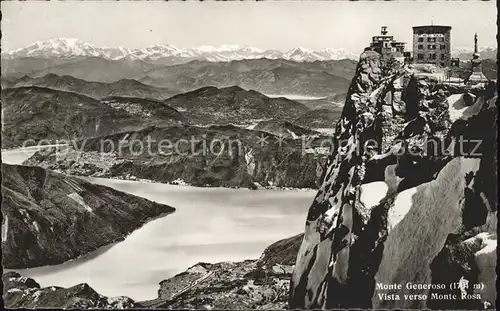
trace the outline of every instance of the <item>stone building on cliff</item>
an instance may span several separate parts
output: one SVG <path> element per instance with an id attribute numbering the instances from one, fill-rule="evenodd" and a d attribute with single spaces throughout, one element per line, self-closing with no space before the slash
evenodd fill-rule
<path id="1" fill-rule="evenodd" d="M 406 43 L 402 42 L 396 41 L 392 35 L 388 35 L 387 26 L 381 26 L 381 34 L 377 36 L 373 36 L 369 48 L 368 46 L 365 50 L 375 51 L 381 54 L 386 54 L 396 52 L 404 53 Z"/>

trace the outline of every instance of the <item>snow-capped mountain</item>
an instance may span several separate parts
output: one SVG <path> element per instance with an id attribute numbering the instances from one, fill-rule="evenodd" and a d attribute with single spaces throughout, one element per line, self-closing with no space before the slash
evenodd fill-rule
<path id="1" fill-rule="evenodd" d="M 452 51 L 452 57 L 457 57 L 461 59 L 462 60 L 467 60 L 471 58 L 474 51 L 472 47 L 453 47 L 451 53 Z M 478 49 L 482 59 L 496 59 L 497 55 L 497 48 L 495 47 L 481 47 Z"/>
<path id="2" fill-rule="evenodd" d="M 315 51 L 307 49 L 300 47 L 294 49 L 283 54 L 282 58 L 290 60 L 299 61 L 329 60 L 346 59 L 346 58 L 353 59 L 357 59 L 357 56 L 353 55 L 342 49 L 332 50 L 334 49 L 326 49 Z"/>
<path id="3" fill-rule="evenodd" d="M 204 46 L 193 48 L 179 48 L 169 45 L 156 45 L 141 49 L 126 48 L 120 47 L 98 47 L 94 45 L 78 39 L 59 38 L 36 42 L 26 47 L 10 51 L 2 54 L 2 58 L 40 57 L 43 58 L 69 58 L 82 56 L 91 57 L 101 57 L 112 60 L 124 59 L 137 60 L 156 60 L 166 58 L 177 58 L 189 60 L 195 59 L 216 62 L 220 62 L 236 60 L 261 58 L 294 60 L 301 62 L 305 61 L 349 59 L 357 59 L 357 55 L 353 55 L 342 49 L 327 49 L 316 51 L 305 49 L 300 47 L 285 52 L 277 50 L 262 50 L 254 47 L 234 45 L 224 45 L 220 47 Z"/>

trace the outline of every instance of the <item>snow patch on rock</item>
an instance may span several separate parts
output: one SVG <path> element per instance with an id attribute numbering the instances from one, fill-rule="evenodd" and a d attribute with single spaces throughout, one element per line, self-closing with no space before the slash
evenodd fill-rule
<path id="1" fill-rule="evenodd" d="M 361 193 L 360 196 L 360 201 L 364 204 L 365 208 L 370 209 L 377 205 L 387 194 L 388 187 L 386 183 L 382 181 L 373 182 L 361 185 L 360 188 Z"/>
<path id="2" fill-rule="evenodd" d="M 69 194 L 68 195 L 69 199 L 70 198 L 79 204 L 83 207 L 89 212 L 93 212 L 91 208 L 78 193 L 74 192 Z"/>
<path id="3" fill-rule="evenodd" d="M 397 195 L 393 206 L 389 209 L 388 214 L 388 230 L 392 230 L 406 215 L 410 210 L 414 203 L 412 199 L 417 192 L 417 187 L 413 187 L 408 189 L 401 192 Z"/>
<path id="4" fill-rule="evenodd" d="M 253 155 L 253 151 L 251 148 L 249 151 L 245 153 L 245 159 L 247 166 L 247 171 L 250 176 L 253 176 L 255 169 L 256 163 L 255 165 L 255 160 Z"/>
<path id="5" fill-rule="evenodd" d="M 2 225 L 1 238 L 2 243 L 7 241 L 8 229 L 8 222 L 9 220 L 7 215 L 6 214 Z"/>
<path id="6" fill-rule="evenodd" d="M 32 224 L 35 229 L 39 234 L 40 230 L 40 229 L 37 222 L 35 221 L 33 221 Z"/>
<path id="7" fill-rule="evenodd" d="M 450 121 L 454 122 L 460 119 L 465 120 L 479 113 L 483 105 L 484 100 L 481 96 L 473 105 L 467 106 L 464 99 L 463 94 L 453 94 L 447 98 Z"/>
<path id="8" fill-rule="evenodd" d="M 389 227 L 393 226 L 384 243 L 384 249 L 381 262 L 375 278 L 375 283 L 392 284 L 402 280 L 418 284 L 427 284 L 431 282 L 431 277 L 430 263 L 441 250 L 449 234 L 456 233 L 461 226 L 462 216 L 462 202 L 466 185 L 466 174 L 479 169 L 480 159 L 457 157 L 449 162 L 439 173 L 436 179 L 430 182 L 422 184 L 415 189 L 408 189 L 406 193 L 401 196 L 392 209 L 392 219 L 389 215 Z M 375 290 L 372 300 L 373 308 L 404 308 L 407 302 L 403 300 L 389 302 L 378 299 L 379 290 Z M 425 308 L 425 301 L 421 301 L 418 307 Z M 427 294 L 424 290 L 421 294 Z"/>

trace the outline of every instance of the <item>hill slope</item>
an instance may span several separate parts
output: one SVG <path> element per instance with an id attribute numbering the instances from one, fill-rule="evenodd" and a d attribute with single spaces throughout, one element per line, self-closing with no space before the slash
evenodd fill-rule
<path id="1" fill-rule="evenodd" d="M 175 123 L 182 122 L 183 118 L 178 112 L 162 103 L 140 99 L 140 100 L 116 98 L 104 102 L 79 94 L 38 87 L 23 87 L 2 90 L 3 116 L 2 140 L 4 148 L 9 147 L 20 146 L 28 140 L 35 142 L 43 139 L 54 141 L 86 138 L 134 129 L 142 128 L 148 124 L 167 123 Z M 111 103 L 128 102 L 134 101 L 136 105 L 150 115 L 152 110 L 158 113 L 158 117 L 164 117 L 168 113 L 168 118 L 160 120 L 124 109 L 124 104 L 113 104 Z"/>
<path id="2" fill-rule="evenodd" d="M 164 103 L 180 111 L 191 119 L 199 124 L 246 124 L 253 120 L 268 118 L 293 119 L 308 110 L 303 104 L 284 98 L 271 98 L 252 90 L 247 91 L 237 86 L 224 88 L 208 87 L 174 96 L 164 101 Z"/>

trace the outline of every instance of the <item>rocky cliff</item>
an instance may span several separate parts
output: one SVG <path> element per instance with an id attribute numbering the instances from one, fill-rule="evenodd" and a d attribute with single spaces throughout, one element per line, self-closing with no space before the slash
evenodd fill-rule
<path id="1" fill-rule="evenodd" d="M 395 57 L 382 57 L 374 52 L 365 52 L 361 57 L 333 138 L 335 144 L 322 177 L 322 184 L 308 212 L 303 240 L 297 258 L 290 289 L 289 306 L 293 308 L 336 308 L 417 309 L 431 308 L 462 309 L 480 309 L 495 306 L 495 293 L 496 229 L 496 90 L 494 81 L 483 87 L 467 87 L 440 83 L 430 74 L 421 73 L 411 66 L 405 66 Z"/>
<path id="2" fill-rule="evenodd" d="M 33 167 L 2 164 L 2 226 L 1 239 L 3 268 L 13 269 L 58 264 L 95 250 L 100 247 L 122 240 L 130 233 L 141 226 L 150 219 L 174 212 L 174 208 L 160 204 L 106 187 L 89 183 L 74 177 L 67 176 L 37 167 Z"/>

